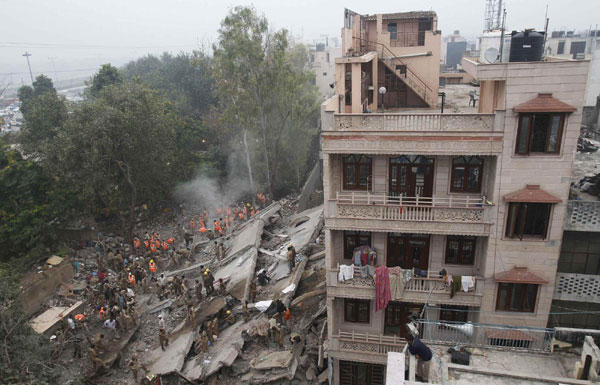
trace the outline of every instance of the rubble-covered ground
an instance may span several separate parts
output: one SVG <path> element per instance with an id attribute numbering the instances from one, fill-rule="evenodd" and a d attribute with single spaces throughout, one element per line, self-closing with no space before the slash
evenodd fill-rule
<path id="1" fill-rule="evenodd" d="M 580 138 L 580 140 L 575 158 L 571 183 L 571 199 L 594 200 L 600 199 L 600 151 L 597 150 L 600 146 L 600 142 L 589 138 Z"/>
<path id="2" fill-rule="evenodd" d="M 175 238 L 174 250 L 192 250 L 187 258 L 184 251 L 177 264 L 173 257 L 162 257 L 155 278 L 162 273 L 170 280 L 175 276 L 184 277 L 190 289 L 197 319 L 196 328 L 187 318 L 186 295 L 170 294 L 162 300 L 148 270 L 149 289 L 143 290 L 139 283 L 133 286 L 139 323 L 130 327 L 128 332 L 118 328 L 118 337 L 102 326 L 103 322 L 98 315 L 98 305 L 103 303 L 97 272 L 107 269 L 107 281 L 117 285 L 118 273 L 110 269 L 106 256 L 107 248 L 121 250 L 126 258 L 134 261 L 133 250 L 121 237 L 105 234 L 102 238 L 102 247 L 94 241 L 75 251 L 61 263 L 75 265 L 75 278 L 64 282 L 55 293 L 50 293 L 36 314 L 56 306 L 68 307 L 81 300 L 84 305 L 72 314 L 85 313 L 87 330 L 79 325 L 74 335 L 61 336 L 59 321 L 47 334 L 48 341 L 55 345 L 59 365 L 64 368 L 61 382 L 68 384 L 79 377 L 92 384 L 139 384 L 147 374 L 161 375 L 162 384 L 206 383 L 211 384 L 269 383 L 316 384 L 326 377 L 326 350 L 322 347 L 326 337 L 326 310 L 324 244 L 322 206 L 296 213 L 297 200 L 292 197 L 266 205 L 250 220 L 236 223 L 221 237 L 210 239 L 197 231 L 191 245 L 186 248 L 183 228 L 190 218 L 201 212 L 200 208 L 182 206 L 137 225 L 135 234 L 141 238 L 145 232 L 158 232 L 162 239 Z M 256 282 L 256 274 L 264 268 L 271 280 L 266 286 L 257 285 L 255 302 L 280 300 L 290 308 L 292 317 L 284 328 L 283 347 L 269 337 L 266 341 L 258 334 L 268 326 L 269 315 L 274 314 L 273 306 L 263 311 L 254 307 L 251 296 L 250 281 Z M 198 302 L 194 290 L 196 280 L 201 281 L 205 268 L 227 283 L 227 295 L 215 294 L 209 297 L 203 290 L 203 299 Z M 196 353 L 200 334 L 205 328 L 204 321 L 219 318 L 219 335 L 206 353 Z M 106 370 L 94 371 L 88 352 L 90 344 L 103 332 L 108 340 L 108 348 L 101 352 L 100 358 L 110 367 Z M 170 343 L 163 352 L 159 343 L 159 313 L 163 316 Z M 294 245 L 298 254 L 295 268 L 290 274 L 286 257 L 287 246 Z M 142 367 L 136 380 L 128 365 L 135 356 Z M 216 259 L 216 241 L 224 243 L 226 251 L 224 258 Z M 223 321 L 228 309 L 237 318 L 232 326 Z M 249 320 L 244 320 L 241 304 L 248 298 Z M 82 358 L 73 357 L 76 344 L 81 346 Z M 290 341 L 290 337 L 297 337 L 297 342 Z"/>

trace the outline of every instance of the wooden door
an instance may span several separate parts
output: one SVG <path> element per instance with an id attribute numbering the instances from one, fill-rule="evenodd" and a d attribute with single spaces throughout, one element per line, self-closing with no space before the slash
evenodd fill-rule
<path id="1" fill-rule="evenodd" d="M 404 264 L 402 267 L 407 269 L 418 268 L 422 270 L 428 270 L 429 244 L 429 236 L 414 236 L 406 240 Z"/>
<path id="2" fill-rule="evenodd" d="M 406 338 L 408 331 L 406 325 L 410 320 L 411 316 L 418 319 L 423 308 L 422 304 L 407 303 L 401 302 L 390 302 L 385 310 L 384 331 L 384 335 L 395 335 L 402 338 Z"/>
<path id="3" fill-rule="evenodd" d="M 403 264 L 405 252 L 405 237 L 398 235 L 391 234 L 388 234 L 386 258 L 386 265 L 389 267 L 402 266 Z"/>
<path id="4" fill-rule="evenodd" d="M 403 156 L 396 158 L 390 158 L 389 177 L 389 186 L 388 190 L 391 197 L 431 197 L 433 192 L 434 159 L 422 156 Z"/>

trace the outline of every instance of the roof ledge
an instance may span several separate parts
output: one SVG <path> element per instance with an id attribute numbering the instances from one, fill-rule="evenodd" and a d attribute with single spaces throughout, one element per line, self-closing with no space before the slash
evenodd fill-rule
<path id="1" fill-rule="evenodd" d="M 514 266 L 511 270 L 499 273 L 495 275 L 496 282 L 515 283 L 538 284 L 544 284 L 548 283 L 548 281 L 537 275 L 531 272 L 527 267 L 521 266 Z"/>
<path id="2" fill-rule="evenodd" d="M 537 97 L 514 107 L 513 112 L 524 113 L 547 112 L 563 112 L 568 113 L 576 111 L 576 107 L 572 106 L 557 99 L 552 97 L 552 93 L 538 93 Z"/>
<path id="3" fill-rule="evenodd" d="M 506 202 L 533 203 L 560 203 L 563 201 L 556 196 L 542 189 L 541 189 L 539 185 L 526 185 L 525 188 L 511 193 L 509 193 L 503 196 L 503 200 Z"/>

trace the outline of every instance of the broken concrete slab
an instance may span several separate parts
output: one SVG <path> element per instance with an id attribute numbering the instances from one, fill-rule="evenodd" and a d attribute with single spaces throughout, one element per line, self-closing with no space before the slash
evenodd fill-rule
<path id="1" fill-rule="evenodd" d="M 327 291 L 325 290 L 327 289 L 321 289 L 319 290 L 315 290 L 304 294 L 296 298 L 290 303 L 290 307 L 294 307 L 296 306 L 303 301 L 311 298 L 316 296 L 325 295 Z"/>
<path id="2" fill-rule="evenodd" d="M 72 263 L 63 263 L 57 266 L 39 273 L 31 273 L 26 275 L 22 282 L 23 291 L 20 296 L 20 300 L 22 304 L 22 310 L 27 315 L 31 315 L 38 310 L 48 296 L 55 292 L 60 284 L 70 281 L 74 276 L 74 269 Z"/>
<path id="3" fill-rule="evenodd" d="M 202 324 L 206 320 L 210 319 L 220 311 L 226 307 L 227 303 L 226 298 L 222 297 L 213 297 L 206 301 L 202 302 L 201 304 L 195 307 L 198 325 Z M 185 333 L 191 329 L 191 325 L 187 316 L 183 321 L 178 324 L 169 334 L 169 338 L 174 338 L 180 334 Z"/>
<path id="4" fill-rule="evenodd" d="M 325 250 L 323 250 L 319 252 L 314 254 L 309 257 L 309 261 L 312 261 L 310 262 L 324 258 L 326 253 Z"/>
<path id="5" fill-rule="evenodd" d="M 156 313 L 164 309 L 168 308 L 173 304 L 173 300 L 167 299 L 168 300 L 164 300 L 155 305 L 152 309 L 149 310 L 149 313 L 152 314 Z"/>
<path id="6" fill-rule="evenodd" d="M 309 243 L 315 240 L 322 228 L 323 224 L 323 205 L 301 212 L 290 218 L 290 225 L 286 231 L 290 238 L 289 242 L 294 245 L 297 251 L 299 252 Z"/>
<path id="7" fill-rule="evenodd" d="M 62 257 L 54 255 L 47 259 L 46 263 L 49 265 L 54 266 L 59 265 L 61 262 L 62 264 L 63 259 Z"/>
<path id="8" fill-rule="evenodd" d="M 47 310 L 43 313 L 33 319 L 30 324 L 33 330 L 39 334 L 47 334 L 51 333 L 55 331 L 58 323 L 65 317 L 73 313 L 83 305 L 83 301 L 78 301 L 73 305 L 69 307 L 52 307 Z"/>
<path id="9" fill-rule="evenodd" d="M 148 354 L 148 367 L 149 371 L 155 374 L 167 374 L 172 372 L 181 370 L 184 364 L 185 359 L 194 341 L 195 335 L 194 331 L 190 330 L 188 332 L 180 334 L 179 336 L 173 339 L 170 339 L 169 343 L 164 352 L 159 346 Z"/>
<path id="10" fill-rule="evenodd" d="M 283 295 L 281 299 L 283 304 L 287 307 L 289 307 L 291 301 L 294 296 L 300 280 L 301 278 L 308 260 L 309 259 L 305 258 L 297 265 L 296 265 L 295 269 L 290 277 L 288 282 L 286 286 L 290 284 L 294 284 L 294 289 L 291 291 Z"/>
<path id="11" fill-rule="evenodd" d="M 287 350 L 283 351 L 278 351 L 272 352 L 264 356 L 255 358 L 250 361 L 250 367 L 257 370 L 268 370 L 276 368 L 288 368 L 290 365 L 294 357 L 292 350 Z"/>
<path id="12" fill-rule="evenodd" d="M 253 277 L 256 264 L 257 252 L 256 248 L 252 247 L 235 257 L 228 263 L 220 268 L 214 275 L 216 281 L 220 278 L 224 279 L 229 278 L 228 291 L 231 295 L 241 301 L 245 298 L 248 279 Z"/>
<path id="13" fill-rule="evenodd" d="M 220 370 L 223 366 L 227 367 L 232 365 L 242 349 L 244 342 L 241 333 L 247 328 L 247 324 L 242 321 L 238 321 L 237 323 L 223 330 L 214 344 L 209 349 L 208 353 L 204 355 L 201 354 L 186 362 L 181 370 L 184 375 L 194 380 L 198 379 L 203 380 Z"/>

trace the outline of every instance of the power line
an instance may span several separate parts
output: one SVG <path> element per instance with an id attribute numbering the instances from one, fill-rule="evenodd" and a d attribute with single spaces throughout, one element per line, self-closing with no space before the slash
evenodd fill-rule
<path id="1" fill-rule="evenodd" d="M 173 45 L 167 44 L 163 45 L 145 46 L 135 46 L 113 45 L 101 45 L 79 44 L 44 43 L 9 42 L 4 41 L 0 41 L 0 47 L 9 48 L 105 48 L 128 49 L 144 49 L 167 48 L 197 47 L 197 44 Z"/>

